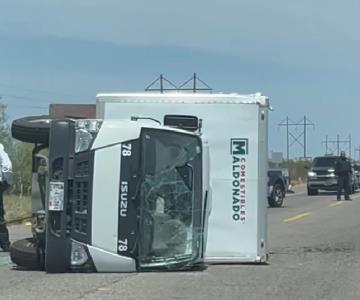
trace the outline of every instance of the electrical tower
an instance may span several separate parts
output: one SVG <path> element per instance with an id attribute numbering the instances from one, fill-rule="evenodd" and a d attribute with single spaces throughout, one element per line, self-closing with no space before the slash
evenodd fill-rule
<path id="1" fill-rule="evenodd" d="M 291 159 L 290 158 L 290 148 L 295 144 L 297 144 L 303 148 L 303 158 L 306 159 L 307 157 L 307 127 L 310 126 L 314 127 L 316 125 L 311 121 L 305 116 L 304 116 L 302 120 L 298 122 L 294 122 L 290 120 L 288 116 L 287 116 L 285 120 L 277 125 L 280 127 L 286 127 L 286 134 L 287 156 L 287 160 Z M 293 129 L 297 130 L 299 127 L 303 130 L 299 133 L 295 133 Z"/>
<path id="2" fill-rule="evenodd" d="M 341 146 L 345 145 L 347 148 L 349 156 L 351 159 L 352 151 L 351 152 L 352 148 L 351 142 L 352 143 L 351 135 L 349 135 L 348 139 L 341 139 L 339 134 L 338 136 L 337 134 L 337 138 L 332 140 L 329 140 L 327 135 L 325 141 L 321 142 L 324 144 L 325 144 L 325 154 L 332 154 L 336 153 L 339 157 L 340 154 L 341 148 Z M 357 151 L 356 148 L 355 151 Z"/>
<path id="3" fill-rule="evenodd" d="M 193 76 L 189 79 L 179 86 L 177 86 L 172 82 L 164 77 L 163 74 L 162 74 L 147 87 L 146 87 L 145 91 L 157 91 L 163 93 L 167 91 L 184 91 L 196 93 L 196 92 L 200 91 L 205 92 L 203 91 L 212 92 L 212 88 L 199 78 L 196 73 L 193 73 Z M 156 85 L 159 84 L 158 88 Z"/>

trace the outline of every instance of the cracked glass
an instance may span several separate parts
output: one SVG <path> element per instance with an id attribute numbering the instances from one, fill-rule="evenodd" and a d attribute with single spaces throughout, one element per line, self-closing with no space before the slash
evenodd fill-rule
<path id="1" fill-rule="evenodd" d="M 143 158 L 142 169 L 142 181 L 140 191 L 142 201 L 141 210 L 141 227 L 142 237 L 139 250 L 140 262 L 141 267 L 159 267 L 164 266 L 169 267 L 181 264 L 186 265 L 197 259 L 200 255 L 201 235 L 201 213 L 196 202 L 202 202 L 197 197 L 201 195 L 202 181 L 197 179 L 201 176 L 201 144 L 198 137 L 190 134 L 177 133 L 163 130 L 145 130 L 142 135 Z"/>

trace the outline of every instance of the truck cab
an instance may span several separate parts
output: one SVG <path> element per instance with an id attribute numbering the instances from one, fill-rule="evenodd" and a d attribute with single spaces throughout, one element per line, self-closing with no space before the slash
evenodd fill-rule
<path id="1" fill-rule="evenodd" d="M 43 218 L 41 211 L 37 214 L 33 226 L 33 243 L 36 250 L 37 265 L 50 273 L 74 271 L 83 272 L 128 272 L 158 270 L 178 270 L 189 269 L 203 265 L 206 245 L 207 224 L 211 206 L 209 187 L 209 158 L 208 144 L 203 140 L 198 127 L 185 130 L 170 117 L 170 126 L 158 125 L 153 122 L 137 120 L 61 119 L 53 120 L 49 123 L 48 164 L 48 173 L 46 198 Z M 11 254 L 13 262 L 23 267 L 27 267 L 18 256 L 19 249 L 15 247 L 16 252 Z"/>

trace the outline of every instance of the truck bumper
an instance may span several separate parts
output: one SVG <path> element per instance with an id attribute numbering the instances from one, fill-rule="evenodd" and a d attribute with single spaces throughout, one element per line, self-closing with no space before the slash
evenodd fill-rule
<path id="1" fill-rule="evenodd" d="M 314 180 L 308 180 L 307 185 L 308 188 L 311 189 L 316 189 L 332 191 L 337 190 L 338 185 L 337 183 L 337 179 L 335 178 L 328 178 L 330 179 Z"/>

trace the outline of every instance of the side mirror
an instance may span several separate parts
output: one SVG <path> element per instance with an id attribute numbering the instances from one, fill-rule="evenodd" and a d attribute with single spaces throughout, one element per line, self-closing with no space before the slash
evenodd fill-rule
<path id="1" fill-rule="evenodd" d="M 311 168 L 308 166 L 304 166 L 304 169 L 308 169 L 307 170 Z"/>
<path id="2" fill-rule="evenodd" d="M 165 115 L 164 118 L 164 122 L 163 120 L 164 125 L 194 132 L 201 129 L 202 124 L 202 120 L 197 117 L 198 116 L 182 115 Z"/>

